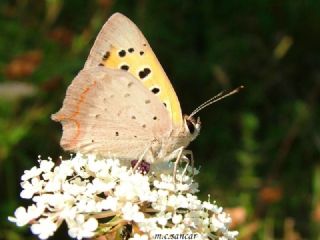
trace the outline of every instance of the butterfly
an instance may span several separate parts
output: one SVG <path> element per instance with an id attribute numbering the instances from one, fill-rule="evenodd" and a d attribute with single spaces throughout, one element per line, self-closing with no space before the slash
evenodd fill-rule
<path id="1" fill-rule="evenodd" d="M 103 157 L 114 156 L 124 160 L 143 159 L 150 163 L 155 162 L 167 161 L 180 158 L 187 153 L 186 147 L 198 136 L 201 126 L 200 119 L 192 116 L 210 101 L 206 102 L 190 115 L 182 115 L 179 100 L 167 76 L 146 39 L 136 25 L 125 16 L 119 13 L 115 13 L 105 23 L 98 35 L 83 68 L 74 79 L 68 89 L 61 109 L 56 113 L 52 115 L 52 119 L 62 123 L 63 133 L 61 140 L 61 145 L 65 150 L 87 154 L 92 153 Z M 211 102 L 226 95 L 221 94 L 213 98 Z"/>

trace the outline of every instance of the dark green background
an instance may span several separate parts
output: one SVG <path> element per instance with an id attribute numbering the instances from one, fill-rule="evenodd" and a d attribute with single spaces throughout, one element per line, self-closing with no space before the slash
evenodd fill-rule
<path id="1" fill-rule="evenodd" d="M 190 147 L 194 153 L 196 166 L 201 166 L 201 173 L 197 178 L 200 185 L 200 198 L 205 201 L 208 193 L 221 205 L 229 208 L 240 207 L 246 209 L 247 219 L 240 225 L 236 226 L 242 239 L 289 239 L 293 235 L 306 239 L 316 239 L 320 237 L 320 126 L 319 102 L 320 86 L 320 1 L 280 1 L 254 0 L 205 1 L 151 0 L 129 1 L 102 0 L 96 1 L 72 0 L 33 1 L 29 0 L 0 0 L 0 90 L 4 83 L 29 83 L 38 91 L 30 97 L 17 96 L 13 99 L 0 95 L 0 164 L 1 198 L 0 239 L 33 239 L 27 228 L 19 229 L 5 219 L 17 206 L 28 204 L 19 197 L 20 188 L 19 179 L 24 169 L 28 169 L 35 165 L 38 154 L 58 159 L 58 155 L 69 156 L 59 148 L 60 125 L 50 120 L 50 115 L 58 110 L 62 104 L 66 89 L 75 75 L 82 67 L 98 31 L 111 14 L 118 11 L 126 15 L 135 22 L 146 36 L 172 82 L 179 98 L 184 113 L 188 114 L 201 103 L 222 90 L 244 85 L 245 89 L 240 93 L 214 105 L 201 112 L 202 128 L 201 134 Z M 28 58 L 21 63 L 21 56 L 36 49 L 40 64 L 33 64 L 34 71 L 23 70 L 23 66 L 29 62 Z M 22 74 L 18 75 L 14 63 L 18 58 Z M 55 239 L 67 238 L 66 232 L 61 231 Z M 294 223 L 294 230 L 289 227 L 290 223 Z M 11 89 L 9 94 L 15 94 L 15 89 Z M 279 55 L 276 49 L 284 52 Z"/>

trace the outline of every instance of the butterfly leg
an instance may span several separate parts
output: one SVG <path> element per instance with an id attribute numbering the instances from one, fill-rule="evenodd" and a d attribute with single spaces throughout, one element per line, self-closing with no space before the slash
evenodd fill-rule
<path id="1" fill-rule="evenodd" d="M 146 147 L 144 151 L 139 158 L 137 162 L 133 168 L 133 172 L 135 172 L 140 165 L 143 160 L 143 159 L 149 151 L 153 156 L 151 149 L 151 145 L 150 145 Z"/>
<path id="2" fill-rule="evenodd" d="M 181 147 L 176 150 L 175 151 L 177 152 L 177 156 L 174 164 L 173 174 L 173 178 L 174 184 L 176 179 L 176 174 L 178 166 L 178 164 L 179 164 L 181 160 L 183 155 L 184 147 Z"/>
<path id="3" fill-rule="evenodd" d="M 182 155 L 184 160 L 188 163 L 184 170 L 183 175 L 184 175 L 186 171 L 188 166 L 190 165 L 188 164 L 191 164 L 192 170 L 192 176 L 194 176 L 194 161 L 193 152 L 190 150 L 183 150 L 183 154 Z M 190 157 L 190 158 L 186 156 L 189 155 Z"/>
<path id="4" fill-rule="evenodd" d="M 194 174 L 194 161 L 193 154 L 191 150 L 187 150 L 183 148 L 185 147 L 181 147 L 176 150 L 178 153 L 177 152 L 177 157 L 174 166 L 173 175 L 174 183 L 176 179 L 176 174 L 179 163 L 183 160 L 184 161 L 186 161 L 186 166 L 185 166 L 183 171 L 181 175 L 182 178 L 185 174 L 189 165 L 191 164 L 192 168 L 192 177 Z M 186 155 L 189 155 L 190 157 L 189 159 Z M 182 179 L 181 180 L 182 182 Z"/>

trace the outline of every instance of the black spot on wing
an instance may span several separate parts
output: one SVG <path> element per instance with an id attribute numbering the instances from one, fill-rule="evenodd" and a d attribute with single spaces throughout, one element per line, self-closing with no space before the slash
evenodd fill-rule
<path id="1" fill-rule="evenodd" d="M 129 70 L 129 66 L 124 64 L 125 65 L 121 65 L 120 68 L 123 70 L 128 71 Z"/>
<path id="2" fill-rule="evenodd" d="M 144 68 L 143 70 L 139 71 L 139 74 L 138 72 L 140 79 L 143 79 L 148 76 L 151 72 L 152 71 L 148 68 Z"/>
<path id="3" fill-rule="evenodd" d="M 134 48 L 129 48 L 128 51 L 129 53 L 133 53 L 134 52 Z"/>
<path id="4" fill-rule="evenodd" d="M 103 59 L 104 61 L 108 59 L 110 56 L 110 52 L 108 51 L 104 54 Z"/>
<path id="5" fill-rule="evenodd" d="M 155 94 L 159 93 L 160 91 L 161 90 L 157 87 L 155 87 L 150 90 Z"/>
<path id="6" fill-rule="evenodd" d="M 126 51 L 124 50 L 122 50 L 118 52 L 118 54 L 120 57 L 124 57 L 126 55 Z"/>
<path id="7" fill-rule="evenodd" d="M 140 51 L 139 54 L 142 56 L 144 53 L 144 51 Z"/>

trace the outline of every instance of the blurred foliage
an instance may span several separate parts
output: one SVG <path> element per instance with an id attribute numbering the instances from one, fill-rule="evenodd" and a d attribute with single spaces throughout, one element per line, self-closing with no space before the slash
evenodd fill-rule
<path id="1" fill-rule="evenodd" d="M 117 11 L 124 13 L 138 25 L 150 43 L 170 78 L 180 99 L 184 113 L 189 113 L 203 101 L 222 90 L 245 84 L 245 89 L 239 94 L 220 102 L 200 113 L 203 124 L 202 133 L 190 147 L 194 153 L 197 166 L 202 167 L 199 179 L 203 200 L 209 194 L 223 206 L 227 206 L 235 221 L 234 226 L 241 232 L 240 239 L 320 239 L 320 109 L 318 104 L 320 99 L 320 2 L 315 0 L 253 1 L 185 1 L 179 0 L 150 1 L 144 0 L 134 1 L 98 0 L 94 1 L 74 0 L 65 1 L 59 0 L 1 0 L 0 5 L 0 133 L 0 171 L 2 195 L 0 202 L 0 239 L 34 239 L 27 228 L 18 229 L 6 220 L 16 207 L 25 203 L 19 198 L 19 178 L 24 170 L 34 165 L 38 154 L 56 159 L 60 154 L 67 156 L 58 145 L 62 127 L 50 120 L 50 114 L 56 112 L 62 104 L 66 89 L 76 74 L 82 67 L 98 31 L 110 15 Z M 67 238 L 66 233 L 62 231 L 54 239 Z"/>

